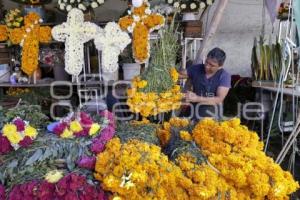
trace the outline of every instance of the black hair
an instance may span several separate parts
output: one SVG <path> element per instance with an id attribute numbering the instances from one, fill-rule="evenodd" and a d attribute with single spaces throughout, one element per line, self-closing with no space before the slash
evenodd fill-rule
<path id="1" fill-rule="evenodd" d="M 221 66 L 224 64 L 226 58 L 226 54 L 222 49 L 215 47 L 217 48 L 215 48 L 208 52 L 210 53 L 207 54 L 207 58 L 213 59 L 217 60 L 217 61 L 220 67 Z"/>

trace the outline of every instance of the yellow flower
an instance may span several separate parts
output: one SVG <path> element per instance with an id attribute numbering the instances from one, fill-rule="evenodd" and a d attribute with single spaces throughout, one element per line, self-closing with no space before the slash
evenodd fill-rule
<path id="1" fill-rule="evenodd" d="M 142 89 L 143 88 L 147 86 L 147 81 L 143 80 L 141 81 L 139 81 L 138 84 L 138 88 Z"/>
<path id="2" fill-rule="evenodd" d="M 91 136 L 97 133 L 101 127 L 98 123 L 93 123 L 89 131 L 89 135 Z"/>
<path id="3" fill-rule="evenodd" d="M 79 132 L 83 130 L 83 129 L 80 123 L 76 120 L 74 122 L 73 120 L 70 124 L 70 129 L 71 131 L 77 133 L 75 132 Z"/>
<path id="4" fill-rule="evenodd" d="M 21 135 L 16 132 L 14 133 L 12 133 L 6 136 L 7 138 L 10 142 L 10 143 L 14 144 L 18 144 L 23 138 L 22 139 Z"/>
<path id="5" fill-rule="evenodd" d="M 73 133 L 74 132 L 70 131 L 67 127 L 60 136 L 60 137 L 65 138 L 72 138 L 73 137 Z"/>
<path id="6" fill-rule="evenodd" d="M 31 139 L 37 138 L 36 137 L 38 133 L 36 129 L 30 126 L 26 126 L 25 131 L 25 136 L 27 136 L 31 137 Z"/>
<path id="7" fill-rule="evenodd" d="M 7 137 L 12 134 L 16 134 L 17 132 L 17 127 L 13 124 L 6 124 L 3 128 L 3 136 L 7 136 Z"/>
<path id="8" fill-rule="evenodd" d="M 63 176 L 63 172 L 58 170 L 52 170 L 54 171 L 49 171 L 45 176 L 45 180 L 50 183 L 57 183 Z"/>
<path id="9" fill-rule="evenodd" d="M 192 138 L 190 134 L 188 133 L 190 132 L 184 131 L 180 131 L 180 135 L 181 139 L 185 140 L 186 141 L 192 141 Z"/>

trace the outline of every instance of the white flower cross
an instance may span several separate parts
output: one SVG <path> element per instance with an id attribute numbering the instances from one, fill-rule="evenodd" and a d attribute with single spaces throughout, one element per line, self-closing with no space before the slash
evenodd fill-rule
<path id="1" fill-rule="evenodd" d="M 122 31 L 120 27 L 117 23 L 111 22 L 106 25 L 104 30 L 104 34 L 97 34 L 94 41 L 95 45 L 98 50 L 102 50 L 102 65 L 104 72 L 113 72 L 117 70 L 118 68 L 118 57 L 119 55 L 131 41 L 130 37 L 129 36 L 126 32 Z"/>
<path id="2" fill-rule="evenodd" d="M 58 41 L 65 42 L 65 68 L 66 72 L 74 76 L 78 76 L 82 70 L 84 66 L 84 43 L 94 38 L 96 34 L 100 32 L 100 27 L 93 23 L 88 22 L 84 22 L 84 16 L 82 11 L 74 7 L 68 14 L 67 22 L 64 22 L 63 24 L 55 26 L 52 30 L 52 35 L 54 39 Z"/>

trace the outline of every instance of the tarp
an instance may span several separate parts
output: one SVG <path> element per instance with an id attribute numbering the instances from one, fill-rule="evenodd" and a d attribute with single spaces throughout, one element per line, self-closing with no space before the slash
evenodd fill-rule
<path id="1" fill-rule="evenodd" d="M 267 9 L 270 16 L 270 17 L 272 24 L 273 24 L 276 18 L 277 12 L 277 0 L 265 0 L 266 9 Z M 298 2 L 300 1 L 298 0 L 297 0 Z"/>
<path id="2" fill-rule="evenodd" d="M 294 0 L 293 3 L 293 9 L 294 13 L 295 21 L 297 27 L 298 33 L 299 36 L 300 34 L 300 0 Z"/>

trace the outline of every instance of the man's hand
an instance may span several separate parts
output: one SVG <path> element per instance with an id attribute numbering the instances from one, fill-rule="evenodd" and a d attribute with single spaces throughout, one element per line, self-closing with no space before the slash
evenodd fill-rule
<path id="1" fill-rule="evenodd" d="M 199 96 L 194 93 L 190 91 L 189 91 L 185 94 L 185 98 L 186 102 L 200 102 L 200 96 Z"/>

